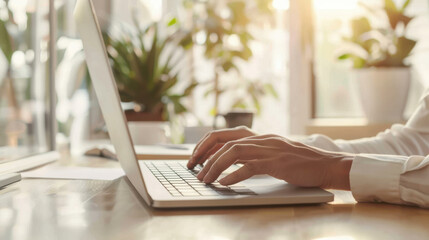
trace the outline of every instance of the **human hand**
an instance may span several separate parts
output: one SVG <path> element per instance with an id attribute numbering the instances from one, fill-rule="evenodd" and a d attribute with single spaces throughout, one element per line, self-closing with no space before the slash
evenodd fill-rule
<path id="1" fill-rule="evenodd" d="M 192 156 L 188 162 L 187 167 L 192 170 L 197 164 L 203 164 L 206 160 L 208 158 L 216 152 L 226 143 L 230 141 L 236 140 L 247 137 L 255 136 L 256 134 L 246 127 L 235 127 L 237 128 L 226 129 L 222 130 L 212 131 L 205 135 L 196 146 L 192 155 Z"/>
<path id="2" fill-rule="evenodd" d="M 284 180 L 289 183 L 300 186 L 329 188 L 350 190 L 349 173 L 354 156 L 349 154 L 326 151 L 316 148 L 275 135 L 265 135 L 257 136 L 253 136 L 241 138 L 224 143 L 214 154 L 206 154 L 205 156 L 210 156 L 201 172 L 197 176 L 198 179 L 206 183 L 214 182 L 220 175 L 225 170 L 234 163 L 244 163 L 242 167 L 218 181 L 224 185 L 231 185 L 239 182 L 258 174 L 267 174 L 273 177 Z M 213 136 L 208 136 L 199 143 L 200 149 L 216 149 L 213 144 L 217 142 L 215 139 L 209 139 Z M 196 157 L 198 163 L 203 163 L 206 159 L 200 157 Z M 216 134 L 225 136 L 225 132 L 220 131 Z M 203 156 L 198 151 L 199 156 Z"/>

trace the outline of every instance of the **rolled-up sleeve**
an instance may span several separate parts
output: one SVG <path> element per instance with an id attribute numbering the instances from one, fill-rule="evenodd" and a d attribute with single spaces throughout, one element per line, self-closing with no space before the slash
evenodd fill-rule
<path id="1" fill-rule="evenodd" d="M 422 207 L 429 207 L 429 111 L 429 95 L 428 91 L 421 100 L 419 107 L 405 125 L 396 124 L 389 129 L 381 133 L 374 137 L 347 141 L 343 140 L 334 140 L 322 135 L 314 135 L 305 140 L 304 143 L 327 150 L 336 151 L 348 152 L 357 154 L 352 164 L 350 175 L 350 183 L 352 193 L 356 200 L 362 202 L 385 202 L 397 204 L 416 205 Z"/>

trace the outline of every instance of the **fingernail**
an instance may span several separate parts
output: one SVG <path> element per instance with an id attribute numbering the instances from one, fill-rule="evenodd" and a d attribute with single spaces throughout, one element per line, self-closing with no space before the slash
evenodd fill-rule
<path id="1" fill-rule="evenodd" d="M 196 177 L 197 177 L 197 180 L 198 178 L 201 182 L 202 178 L 202 171 L 198 173 Z"/>
<path id="2" fill-rule="evenodd" d="M 204 177 L 203 182 L 206 183 L 210 183 L 209 179 L 206 175 L 206 177 Z"/>
<path id="3" fill-rule="evenodd" d="M 225 178 L 223 178 L 220 180 L 219 181 L 220 184 L 225 186 L 226 185 L 225 182 Z"/>

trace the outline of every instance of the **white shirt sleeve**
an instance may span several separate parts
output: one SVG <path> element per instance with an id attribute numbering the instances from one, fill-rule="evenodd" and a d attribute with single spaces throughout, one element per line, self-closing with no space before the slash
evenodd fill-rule
<path id="1" fill-rule="evenodd" d="M 418 108 L 408 122 L 404 125 L 398 124 L 374 137 L 349 141 L 339 140 L 334 141 L 327 137 L 322 135 L 314 135 L 304 141 L 304 143 L 327 150 L 348 152 L 358 154 L 355 158 L 353 162 L 350 174 L 350 178 L 351 190 L 356 200 L 362 202 L 385 202 L 398 204 L 417 205 L 423 207 L 429 207 L 429 91 L 422 100 Z"/>

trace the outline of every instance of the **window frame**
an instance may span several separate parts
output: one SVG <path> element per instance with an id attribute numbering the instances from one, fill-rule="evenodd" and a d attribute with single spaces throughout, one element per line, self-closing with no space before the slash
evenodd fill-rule
<path id="1" fill-rule="evenodd" d="M 315 85 L 315 79 L 313 66 L 314 56 L 314 48 L 313 5 L 313 0 L 302 0 L 298 1 L 290 1 L 289 16 L 291 24 L 290 25 L 290 42 L 289 49 L 290 53 L 289 66 L 290 76 L 288 93 L 289 91 L 289 132 L 293 135 L 300 135 L 306 133 L 307 126 L 311 120 L 315 118 L 315 96 L 316 92 Z"/>
<path id="2" fill-rule="evenodd" d="M 290 72 L 289 89 L 289 118 L 290 116 L 289 129 L 291 135 L 308 135 L 317 133 L 324 134 L 335 139 L 354 139 L 373 136 L 382 131 L 391 127 L 391 123 L 370 124 L 364 117 L 360 118 L 343 118 L 339 117 L 335 118 L 319 118 L 316 116 L 317 108 L 317 95 L 316 82 L 317 80 L 314 67 L 315 42 L 314 37 L 315 33 L 314 16 L 315 16 L 313 0 L 302 0 L 298 1 L 290 1 L 290 8 L 289 21 L 294 24 L 290 24 L 290 51 L 289 68 Z"/>

